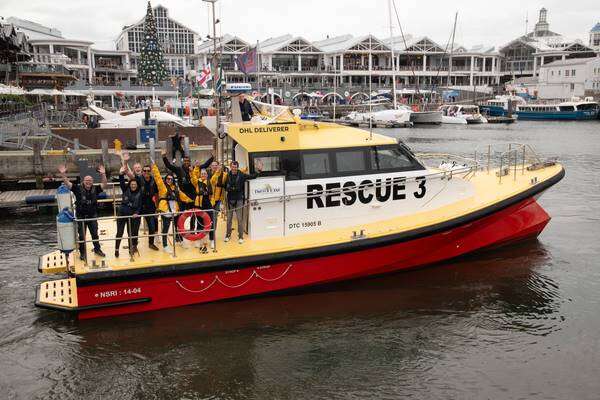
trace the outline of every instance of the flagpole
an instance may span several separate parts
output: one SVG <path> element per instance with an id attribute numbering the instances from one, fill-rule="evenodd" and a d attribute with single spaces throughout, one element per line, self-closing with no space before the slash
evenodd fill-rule
<path id="1" fill-rule="evenodd" d="M 224 156 L 223 139 L 221 139 L 220 130 L 220 111 L 219 96 L 217 92 L 217 79 L 214 74 L 217 73 L 219 62 L 218 58 L 217 45 L 216 25 L 215 6 L 216 0 L 202 0 L 211 3 L 212 9 L 213 35 L 213 55 L 211 64 L 212 64 L 211 71 L 213 83 L 213 99 L 216 116 L 216 123 L 217 149 L 217 159 L 222 163 L 225 161 Z"/>
<path id="2" fill-rule="evenodd" d="M 260 95 L 261 92 L 261 82 L 260 77 L 261 67 L 260 63 L 259 46 L 259 42 L 257 39 L 256 50 L 256 58 L 257 78 L 257 88 Z"/>

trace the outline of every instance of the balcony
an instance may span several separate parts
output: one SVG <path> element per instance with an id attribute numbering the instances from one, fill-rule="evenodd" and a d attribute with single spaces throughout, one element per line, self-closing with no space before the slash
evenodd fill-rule
<path id="1" fill-rule="evenodd" d="M 18 64 L 18 72 L 21 74 L 53 74 L 70 75 L 69 71 L 62 65 L 34 64 Z"/>

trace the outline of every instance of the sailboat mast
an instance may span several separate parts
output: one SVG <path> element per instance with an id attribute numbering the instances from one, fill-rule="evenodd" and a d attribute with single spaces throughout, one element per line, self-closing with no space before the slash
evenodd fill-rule
<path id="1" fill-rule="evenodd" d="M 395 110 L 397 106 L 396 91 L 396 69 L 394 55 L 394 38 L 393 34 L 392 11 L 392 6 L 391 1 L 393 0 L 388 0 L 388 12 L 389 20 L 390 40 L 392 71 L 392 89 L 393 107 Z"/>
<path id="2" fill-rule="evenodd" d="M 452 35 L 450 52 L 449 56 L 448 77 L 448 86 L 451 86 L 451 82 L 452 62 L 452 56 L 454 47 L 455 39 L 455 33 L 457 24 L 457 20 L 458 12 L 456 12 L 454 22 Z"/>

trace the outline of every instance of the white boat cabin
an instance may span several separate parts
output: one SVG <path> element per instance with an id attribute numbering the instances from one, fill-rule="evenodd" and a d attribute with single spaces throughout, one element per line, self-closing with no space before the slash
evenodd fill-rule
<path id="1" fill-rule="evenodd" d="M 263 164 L 263 171 L 258 178 L 249 181 L 247 190 L 248 208 L 248 231 L 251 239 L 287 236 L 356 226 L 437 208 L 473 194 L 470 183 L 461 179 L 428 179 L 435 171 L 428 170 L 405 145 L 389 137 L 354 128 L 327 123 L 304 121 L 292 117 L 288 121 L 268 124 L 244 123 L 230 123 L 227 127 L 228 136 L 236 142 L 235 156 L 242 169 L 255 174 L 257 165 Z M 437 196 L 444 189 L 444 196 Z"/>

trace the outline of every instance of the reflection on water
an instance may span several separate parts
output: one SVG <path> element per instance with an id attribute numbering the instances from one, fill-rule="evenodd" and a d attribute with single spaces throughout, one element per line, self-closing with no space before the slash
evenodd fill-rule
<path id="1" fill-rule="evenodd" d="M 597 176 L 583 172 L 600 165 L 599 125 L 584 124 L 565 139 L 563 123 L 545 128 L 524 124 L 521 129 L 531 129 L 529 140 L 546 155 L 559 155 L 568 168 L 565 180 L 542 197 L 542 204 L 554 218 L 539 240 L 484 252 L 423 269 L 273 296 L 195 306 L 136 315 L 78 322 L 62 314 L 32 308 L 33 286 L 45 278 L 36 274 L 37 255 L 51 249 L 55 242 L 54 217 L 31 215 L 5 217 L 0 236 L 0 388 L 1 398 L 220 398 L 282 399 L 346 398 L 594 398 L 598 390 L 597 334 L 600 330 L 598 314 L 600 273 L 597 267 L 600 205 Z M 508 128 L 452 129 L 433 128 L 392 131 L 418 151 L 470 152 L 476 146 L 527 136 L 516 124 Z"/>

